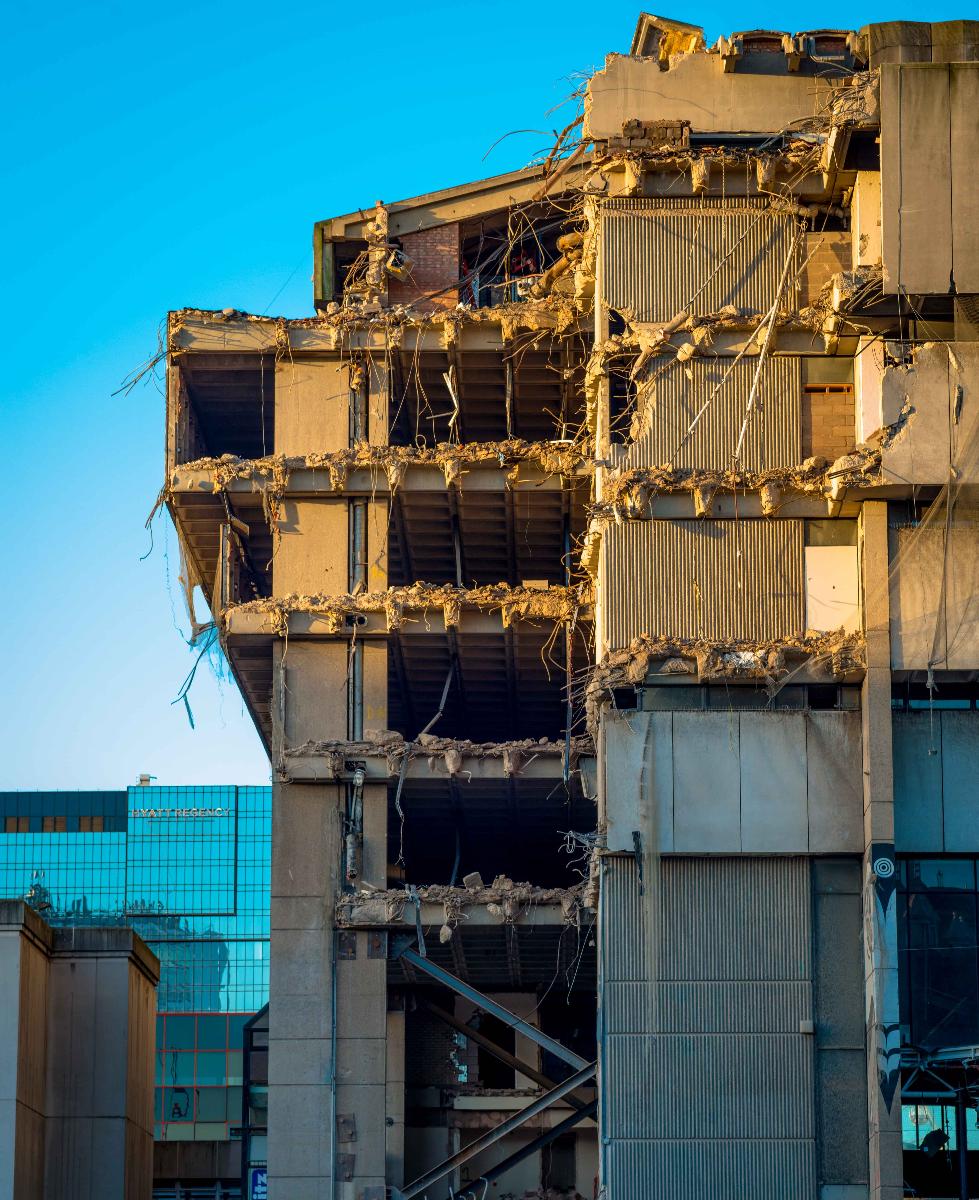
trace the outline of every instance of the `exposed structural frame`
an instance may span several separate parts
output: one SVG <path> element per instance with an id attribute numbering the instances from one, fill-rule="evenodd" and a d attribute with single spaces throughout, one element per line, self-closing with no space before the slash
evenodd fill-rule
<path id="1" fill-rule="evenodd" d="M 523 1035 L 535 1042 L 543 1049 L 578 1070 L 585 1068 L 588 1064 L 584 1059 L 499 1003 L 490 998 L 406 945 L 396 955 L 416 969 L 423 972 Z"/>
<path id="2" fill-rule="evenodd" d="M 597 1100 L 584 1104 L 573 1096 L 576 1089 L 595 1076 L 598 1062 L 588 1062 L 505 1007 L 432 962 L 406 944 L 396 952 L 399 958 L 536 1043 L 542 1048 L 577 1069 L 568 1078 L 556 1084 L 547 1081 L 550 1089 L 518 1112 L 471 1142 L 402 1189 L 391 1188 L 393 1200 L 411 1200 L 453 1171 L 562 1099 L 568 1098 L 576 1110 L 560 1123 L 514 1153 L 480 1178 L 487 1184 L 517 1163 L 584 1119 L 596 1115 Z M 526 1066 L 486 1038 L 480 1038 L 480 1043 L 497 1057 L 523 1071 Z M 429 1006 L 436 1015 L 454 1026 L 461 1025 L 435 1006 Z M 544 1077 L 534 1070 L 531 1075 L 541 1084 Z"/>

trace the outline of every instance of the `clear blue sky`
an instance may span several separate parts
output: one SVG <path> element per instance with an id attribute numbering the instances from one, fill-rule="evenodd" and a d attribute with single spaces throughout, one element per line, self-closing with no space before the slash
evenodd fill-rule
<path id="1" fill-rule="evenodd" d="M 189 305 L 306 315 L 311 312 L 311 226 L 316 219 L 521 167 L 548 140 L 537 135 L 508 138 L 483 161 L 488 147 L 510 129 L 560 127 L 565 112 L 547 115 L 610 50 L 627 51 L 640 6 L 618 0 L 601 3 L 392 4 L 219 4 L 204 0 L 182 7 L 119 1 L 21 6 L 5 28 L 3 188 L 2 483 L 3 688 L 0 715 L 0 789 L 121 787 L 146 770 L 165 783 L 256 783 L 268 780 L 268 764 L 233 683 L 202 667 L 191 693 L 197 730 L 171 702 L 193 661 L 176 584 L 176 540 L 166 518 L 156 521 L 153 554 L 142 525 L 163 479 L 164 398 L 153 384 L 114 396 L 121 379 L 155 349 L 158 327 L 168 309 Z M 909 2 L 864 9 L 824 2 L 809 8 L 754 3 L 670 10 L 667 15 L 704 25 L 710 41 L 733 28 L 839 26 L 924 14 Z M 960 9 L 928 8 L 927 19 L 969 15 Z"/>

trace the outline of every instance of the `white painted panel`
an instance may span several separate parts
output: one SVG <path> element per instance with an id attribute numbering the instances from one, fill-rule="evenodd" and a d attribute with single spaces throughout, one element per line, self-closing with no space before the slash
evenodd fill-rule
<path id="1" fill-rule="evenodd" d="M 806 546 L 805 551 L 806 585 L 806 629 L 822 632 L 844 629 L 849 632 L 860 628 L 859 563 L 857 546 Z"/>
<path id="2" fill-rule="evenodd" d="M 854 268 L 865 265 L 871 266 L 881 262 L 882 249 L 881 234 L 881 176 L 879 171 L 860 171 L 857 175 L 851 200 L 852 262 Z"/>
<path id="3" fill-rule="evenodd" d="M 815 711 L 806 715 L 809 852 L 813 854 L 862 853 L 864 844 L 863 821 L 863 776 L 861 715 L 855 712 Z"/>
<path id="4" fill-rule="evenodd" d="M 738 713 L 724 714 L 677 712 L 673 714 L 674 740 L 674 848 L 675 852 L 720 853 L 740 851 L 740 745 Z"/>
<path id="5" fill-rule="evenodd" d="M 607 844 L 610 850 L 633 853 L 633 831 L 641 831 L 645 840 L 655 830 L 659 852 L 670 852 L 673 848 L 673 714 L 669 712 L 621 714 L 605 721 L 605 752 Z"/>
<path id="6" fill-rule="evenodd" d="M 802 712 L 743 712 L 740 717 L 741 777 L 741 849 L 747 853 L 808 853 L 808 828 L 806 782 L 806 740 L 805 717 Z"/>
<path id="7" fill-rule="evenodd" d="M 884 346 L 878 338 L 861 338 L 858 344 L 858 353 L 854 360 L 854 376 L 857 442 L 863 442 L 880 431 L 883 423 L 882 414 L 882 382 L 884 367 Z"/>
<path id="8" fill-rule="evenodd" d="M 950 853 L 966 852 L 973 853 L 979 852 L 979 713 L 944 711 L 941 715 L 942 734 L 941 739 L 944 812 L 944 850 Z"/>

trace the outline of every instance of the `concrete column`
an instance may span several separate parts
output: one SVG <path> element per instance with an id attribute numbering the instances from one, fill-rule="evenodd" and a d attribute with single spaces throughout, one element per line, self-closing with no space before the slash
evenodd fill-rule
<path id="1" fill-rule="evenodd" d="M 343 792 L 336 786 L 318 786 L 276 783 L 273 804 L 270 1000 L 269 1011 L 269 1183 L 273 1200 L 314 1200 L 333 1196 L 333 916 L 338 879 L 341 843 L 339 810 Z"/>
<path id="2" fill-rule="evenodd" d="M 49 959 L 53 943 L 51 929 L 21 901 L 0 901 L 0 1091 L 0 1200 L 42 1200 L 44 1181 L 44 1141 L 45 1137 L 47 1038 L 46 1018 L 49 988 Z"/>
<path id="3" fill-rule="evenodd" d="M 903 1194 L 900 1087 L 900 1041 L 894 840 L 891 687 L 889 619 L 887 502 L 867 501 L 862 510 L 864 621 L 867 645 L 867 670 L 862 692 L 864 822 L 864 886 L 863 890 L 868 1089 L 869 1171 L 871 1200 L 898 1200 Z"/>
<path id="4" fill-rule="evenodd" d="M 337 986 L 337 1085 L 336 1108 L 337 1142 L 337 1200 L 384 1200 L 386 1159 L 387 998 L 386 977 L 387 935 L 361 931 L 341 931 L 338 935 Z"/>
<path id="5" fill-rule="evenodd" d="M 402 1009 L 387 1012 L 386 1079 L 386 1175 L 388 1184 L 401 1188 L 405 1182 L 404 1154 L 405 1148 L 405 1100 L 406 1068 L 405 1013 Z"/>

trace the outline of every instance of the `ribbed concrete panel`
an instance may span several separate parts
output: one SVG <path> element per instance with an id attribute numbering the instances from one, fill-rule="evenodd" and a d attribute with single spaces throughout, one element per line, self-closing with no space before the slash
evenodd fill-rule
<path id="1" fill-rule="evenodd" d="M 811 913 L 808 860 L 803 857 L 667 857 L 660 863 L 660 880 L 657 975 L 659 983 L 809 981 L 811 977 Z M 612 855 L 605 860 L 602 881 L 601 952 L 604 980 L 650 982 L 642 932 L 642 906 L 634 858 Z M 756 1005 L 763 994 L 756 993 Z"/>
<path id="2" fill-rule="evenodd" d="M 611 935 L 601 939 L 602 967 L 606 981 L 628 980 L 646 983 L 649 978 L 650 971 L 643 932 L 642 899 L 639 894 L 635 859 L 614 856 L 603 861 L 600 927 Z"/>
<path id="3" fill-rule="evenodd" d="M 663 1033 L 692 1033 L 740 1034 L 749 1033 L 782 1034 L 798 1033 L 800 1021 L 812 1016 L 809 981 L 747 982 L 662 982 L 658 985 L 632 981 L 622 981 L 606 984 L 604 1001 L 608 1026 L 621 1034 L 641 1034 L 649 1031 L 652 1020 Z"/>
<path id="4" fill-rule="evenodd" d="M 606 527 L 602 547 L 604 639 L 608 649 L 623 648 L 641 634 L 713 639 L 757 640 L 776 639 L 803 632 L 805 623 L 804 529 L 801 521 L 756 520 L 666 520 L 634 521 Z"/>
<path id="5" fill-rule="evenodd" d="M 725 470 L 731 468 L 759 362 L 757 357 L 739 360 L 695 358 L 684 364 L 664 359 L 651 363 L 649 392 L 642 395 L 643 404 L 649 404 L 646 426 L 630 447 L 624 461 L 625 468 L 661 466 Z M 755 402 L 747 423 L 740 459 L 743 469 L 759 471 L 801 462 L 802 401 L 801 358 L 772 356 L 761 368 Z M 686 433 L 702 409 L 702 415 L 689 438 Z"/>
<path id="6" fill-rule="evenodd" d="M 801 1138 L 813 1136 L 813 1089 L 811 1044 L 797 1033 L 793 1035 L 731 1035 L 727 1037 L 684 1035 L 610 1035 L 604 1064 L 607 1078 L 614 1081 L 606 1100 L 608 1132 L 617 1138 L 704 1139 Z"/>
<path id="7" fill-rule="evenodd" d="M 647 322 L 667 322 L 685 308 L 698 314 L 715 312 L 727 305 L 764 312 L 772 305 L 793 235 L 795 220 L 752 205 L 736 208 L 729 203 L 722 208 L 696 202 L 683 204 L 648 200 L 612 200 L 602 208 L 600 298 L 613 309 L 630 312 L 635 319 Z M 796 288 L 788 288 L 782 302 L 787 309 L 795 306 Z"/>
<path id="8" fill-rule="evenodd" d="M 659 973 L 662 980 L 807 980 L 811 978 L 809 869 L 806 858 L 731 857 L 714 859 L 684 858 L 664 860 L 662 874 L 662 917 L 664 936 L 659 958 Z"/>
<path id="9" fill-rule="evenodd" d="M 667 1197 L 671 1200 L 743 1200 L 762 1197 L 766 1200 L 808 1200 L 815 1195 L 815 1157 L 813 1140 L 807 1139 L 794 1142 L 768 1140 L 734 1143 L 634 1141 L 615 1149 L 608 1180 L 608 1200 L 635 1200 L 640 1197 Z"/>
<path id="10" fill-rule="evenodd" d="M 661 1195 L 676 1200 L 743 1200 L 747 1195 L 811 1200 L 816 1191 L 813 1038 L 800 1033 L 800 1021 L 813 1019 L 810 875 L 807 858 L 715 857 L 663 857 L 652 884 L 655 903 L 640 895 L 636 862 L 620 855 L 604 863 L 599 930 L 599 953 L 602 994 L 603 1170 L 609 1200 Z M 655 931 L 644 928 L 642 913 L 654 912 Z M 655 973 L 651 970 L 646 945 L 656 945 Z"/>

